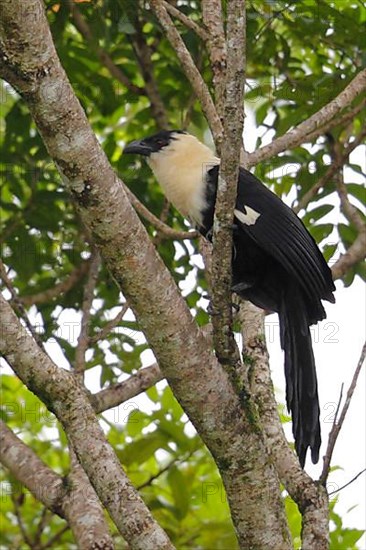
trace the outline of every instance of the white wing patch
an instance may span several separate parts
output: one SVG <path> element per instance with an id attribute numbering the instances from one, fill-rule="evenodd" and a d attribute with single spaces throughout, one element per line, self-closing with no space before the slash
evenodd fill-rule
<path id="1" fill-rule="evenodd" d="M 242 223 L 246 225 L 254 225 L 259 217 L 260 217 L 260 213 L 259 213 L 250 207 L 244 205 L 245 212 L 236 209 L 234 210 L 234 214 L 238 220 Z"/>

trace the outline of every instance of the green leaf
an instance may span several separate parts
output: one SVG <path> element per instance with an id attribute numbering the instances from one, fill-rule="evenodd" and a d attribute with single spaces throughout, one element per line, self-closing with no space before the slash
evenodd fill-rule
<path id="1" fill-rule="evenodd" d="M 177 467 L 173 465 L 169 470 L 168 477 L 168 482 L 171 488 L 172 493 L 176 509 L 176 514 L 178 519 L 182 520 L 187 514 L 189 506 L 189 493 L 187 489 L 187 481 L 180 471 Z"/>
<path id="2" fill-rule="evenodd" d="M 314 238 L 318 243 L 328 237 L 333 230 L 333 224 L 327 223 L 329 224 L 321 224 L 313 226 L 312 226 L 308 229 Z"/>
<path id="3" fill-rule="evenodd" d="M 166 439 L 161 432 L 155 432 L 147 435 L 142 438 L 127 445 L 123 450 L 118 453 L 122 463 L 127 466 L 134 464 L 140 465 L 147 461 L 159 448 L 166 448 Z"/>
<path id="4" fill-rule="evenodd" d="M 317 221 L 326 215 L 334 209 L 334 205 L 325 204 L 315 208 L 310 211 L 308 211 L 305 215 L 303 219 L 304 223 L 309 224 L 311 224 Z"/>
<path id="5" fill-rule="evenodd" d="M 325 244 L 322 251 L 323 253 L 323 255 L 326 261 L 329 262 L 338 248 L 338 245 L 336 244 L 330 244 L 332 245 Z"/>

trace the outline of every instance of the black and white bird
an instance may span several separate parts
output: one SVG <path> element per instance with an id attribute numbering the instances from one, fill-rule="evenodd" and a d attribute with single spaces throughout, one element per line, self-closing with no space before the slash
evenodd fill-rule
<path id="1" fill-rule="evenodd" d="M 314 240 L 296 214 L 250 172 L 240 167 L 233 231 L 232 288 L 239 296 L 266 310 L 277 312 L 279 316 L 281 345 L 285 355 L 286 401 L 292 417 L 295 446 L 301 465 L 305 464 L 307 449 L 311 448 L 311 457 L 314 464 L 318 461 L 321 441 L 316 370 L 309 327 L 326 317 L 321 300 L 335 301 L 333 294 L 335 289 L 330 270 Z M 129 143 L 123 152 L 145 156 L 167 198 L 184 216 L 189 218 L 206 238 L 211 239 L 220 161 L 208 147 L 185 131 L 162 131 L 152 136 Z"/>

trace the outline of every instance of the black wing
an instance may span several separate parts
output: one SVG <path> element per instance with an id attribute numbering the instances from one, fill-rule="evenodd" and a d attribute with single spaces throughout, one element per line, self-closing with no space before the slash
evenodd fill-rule
<path id="1" fill-rule="evenodd" d="M 335 289 L 330 269 L 324 259 L 316 243 L 296 214 L 278 197 L 267 188 L 252 174 L 244 168 L 240 168 L 236 209 L 244 215 L 235 215 L 235 224 L 263 250 L 283 267 L 289 275 L 297 281 L 307 295 L 312 298 L 325 299 L 331 302 L 335 301 L 332 293 Z M 212 196 L 212 182 L 217 181 L 218 167 L 214 167 L 208 174 L 209 187 Z"/>

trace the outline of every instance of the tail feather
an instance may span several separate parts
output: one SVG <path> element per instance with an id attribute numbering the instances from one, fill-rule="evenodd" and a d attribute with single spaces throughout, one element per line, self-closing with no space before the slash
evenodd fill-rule
<path id="1" fill-rule="evenodd" d="M 319 406 L 316 371 L 309 325 L 309 320 L 304 300 L 299 289 L 289 287 L 286 290 L 283 296 L 279 313 L 280 323 L 281 346 L 285 354 L 286 400 L 288 409 L 291 413 L 293 425 L 293 433 L 295 441 L 295 446 L 302 468 L 305 463 L 307 450 L 310 446 L 312 462 L 317 464 L 319 457 L 319 451 L 321 443 L 319 415 L 320 411 Z"/>

